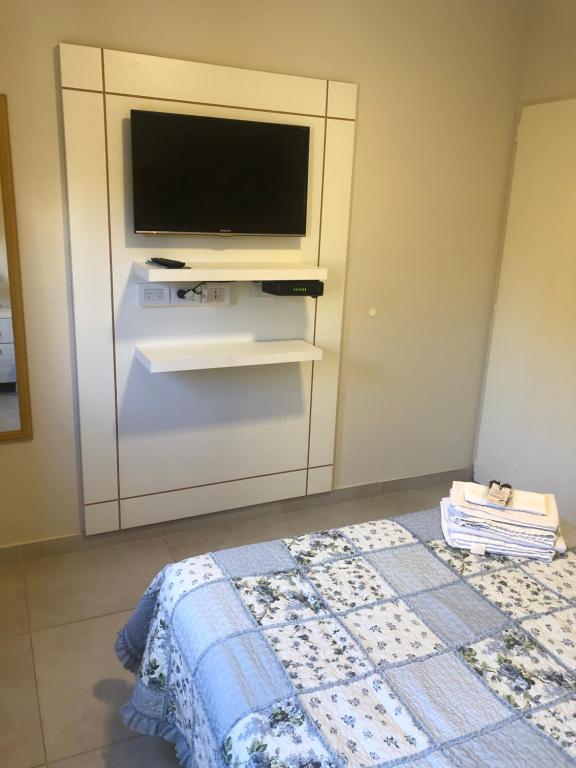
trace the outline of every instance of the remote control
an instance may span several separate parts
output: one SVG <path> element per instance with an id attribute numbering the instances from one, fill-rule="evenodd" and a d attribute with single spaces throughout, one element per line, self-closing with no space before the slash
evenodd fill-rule
<path id="1" fill-rule="evenodd" d="M 170 269 L 175 269 L 186 268 L 186 263 L 181 261 L 165 258 L 157 257 L 149 258 L 149 262 L 158 266 Z"/>

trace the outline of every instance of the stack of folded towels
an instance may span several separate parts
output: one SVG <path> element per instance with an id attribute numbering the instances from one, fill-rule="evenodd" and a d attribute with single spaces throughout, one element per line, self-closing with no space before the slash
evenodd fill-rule
<path id="1" fill-rule="evenodd" d="M 552 560 L 556 552 L 565 552 L 566 546 L 559 529 L 559 516 L 554 494 L 538 494 L 514 489 L 506 506 L 495 505 L 488 500 L 489 488 L 475 483 L 455 481 L 449 496 L 441 501 L 442 530 L 447 543 L 454 547 L 469 550 L 473 553 L 481 555 L 489 553 L 526 558 L 532 558 L 548 562 Z"/>

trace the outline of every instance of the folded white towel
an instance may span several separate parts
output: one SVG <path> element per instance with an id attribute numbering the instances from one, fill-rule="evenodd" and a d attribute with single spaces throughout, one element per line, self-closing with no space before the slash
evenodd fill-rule
<path id="1" fill-rule="evenodd" d="M 512 489 L 511 498 L 505 506 L 496 504 L 488 500 L 489 487 L 471 482 L 464 482 L 464 497 L 467 502 L 478 505 L 514 511 L 543 516 L 547 514 L 547 501 L 546 494 L 542 494 L 514 489 Z"/>
<path id="2" fill-rule="evenodd" d="M 465 482 L 454 481 L 450 495 L 452 504 L 462 510 L 462 515 L 472 520 L 492 521 L 498 523 L 520 526 L 526 528 L 556 532 L 559 525 L 559 516 L 555 498 L 553 494 L 543 494 L 546 505 L 546 514 L 540 515 L 502 508 L 489 507 L 472 503 L 465 499 Z"/>
<path id="3" fill-rule="evenodd" d="M 455 523 L 452 514 L 450 498 L 446 498 L 441 501 L 441 521 L 444 537 L 449 545 L 458 548 L 465 549 L 477 554 L 489 553 L 513 557 L 536 559 L 545 562 L 549 562 L 553 559 L 555 552 L 554 544 L 546 546 L 525 543 L 519 543 L 506 539 L 483 535 L 485 532 L 476 532 L 464 529 Z M 559 538 L 559 547 L 562 547 L 563 539 Z"/>
<path id="4" fill-rule="evenodd" d="M 547 551 L 554 548 L 556 537 L 555 533 L 547 533 L 546 537 L 538 536 L 533 536 L 527 533 L 519 534 L 515 532 L 506 530 L 505 525 L 497 528 L 492 525 L 485 525 L 481 523 L 472 523 L 466 520 L 462 520 L 458 509 L 449 504 L 447 513 L 451 532 L 456 533 L 462 537 L 487 541 L 493 541 L 513 547 L 519 547 L 543 551 Z"/>

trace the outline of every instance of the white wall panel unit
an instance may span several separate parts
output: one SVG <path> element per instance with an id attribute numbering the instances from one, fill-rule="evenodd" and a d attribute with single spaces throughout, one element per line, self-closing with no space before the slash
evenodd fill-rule
<path id="1" fill-rule="evenodd" d="M 357 85 L 352 83 L 332 81 L 329 81 L 328 90 L 327 117 L 337 118 L 356 119 L 357 90 Z"/>
<path id="2" fill-rule="evenodd" d="M 326 466 L 322 467 L 311 467 L 308 472 L 307 495 L 311 495 L 315 494 L 328 492 L 332 490 L 333 484 L 333 466 Z"/>
<path id="3" fill-rule="evenodd" d="M 120 502 L 121 514 L 121 528 L 127 528 L 200 515 L 222 510 L 236 508 L 305 495 L 306 472 L 302 470 L 211 485 L 129 499 L 124 499 Z"/>
<path id="4" fill-rule="evenodd" d="M 104 50 L 106 88 L 108 92 L 165 99 L 172 99 L 191 102 L 314 115 L 325 115 L 327 80 L 285 75 L 164 58 L 112 50 Z"/>
<path id="5" fill-rule="evenodd" d="M 100 48 L 63 43 L 59 45 L 61 77 L 61 85 L 65 88 L 75 88 L 87 90 L 103 91 L 102 49 Z"/>
<path id="6" fill-rule="evenodd" d="M 94 535 L 114 531 L 119 529 L 119 504 L 118 500 L 110 501 L 84 506 L 84 522 L 86 535 Z"/>
<path id="7" fill-rule="evenodd" d="M 63 100 L 66 146 L 67 187 L 73 286 L 77 369 L 84 498 L 86 504 L 117 498 L 116 401 L 115 397 L 111 284 L 109 257 L 104 115 L 103 98 L 101 94 L 78 91 L 64 91 Z"/>
<path id="8" fill-rule="evenodd" d="M 70 181 L 70 213 L 82 437 L 86 503 L 120 501 L 121 526 L 129 527 L 304 494 L 331 488 L 334 437 L 339 352 L 354 125 L 352 120 L 326 120 L 327 82 L 111 51 L 104 51 L 104 96 L 64 90 L 66 135 Z M 135 109 L 309 126 L 310 142 L 306 236 L 300 237 L 136 235 L 133 231 L 130 112 Z M 187 280 L 232 280 L 229 305 L 141 307 L 138 295 L 138 281 L 169 280 L 184 275 Z M 324 298 L 262 296 L 250 282 L 267 278 L 327 279 Z M 340 116 L 352 116 L 355 86 L 335 83 L 332 92 L 332 110 Z M 143 263 L 152 256 L 174 258 L 194 265 L 185 274 L 147 268 Z M 260 351 L 278 348 L 280 362 L 293 361 L 291 365 L 261 365 Z M 229 360 L 207 360 L 206 349 L 234 352 Z M 87 70 L 97 48 L 77 57 Z M 325 367 L 321 340 L 328 344 Z M 102 85 L 93 72 L 92 86 Z M 71 62 L 75 51 L 63 51 Z M 174 349 L 184 353 L 174 360 Z"/>
<path id="9" fill-rule="evenodd" d="M 322 234 L 320 252 L 320 266 L 327 267 L 330 278 L 326 284 L 324 296 L 317 300 L 317 312 L 315 342 L 323 351 L 323 360 L 314 364 L 314 374 L 310 431 L 309 466 L 319 466 L 332 463 L 334 458 L 334 448 L 343 303 L 345 282 L 351 187 L 353 164 L 355 125 L 353 121 L 328 120 L 327 123 L 322 220 Z"/>

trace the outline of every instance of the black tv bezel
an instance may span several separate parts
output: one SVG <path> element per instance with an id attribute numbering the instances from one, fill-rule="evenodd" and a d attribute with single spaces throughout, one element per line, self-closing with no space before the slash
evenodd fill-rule
<path id="1" fill-rule="evenodd" d="M 308 214 L 310 167 L 310 140 L 311 126 L 297 123 L 286 123 L 223 117 L 212 115 L 140 109 L 130 109 L 130 129 L 131 161 L 133 220 L 134 234 L 151 235 L 197 236 L 242 237 L 306 237 L 308 233 Z M 234 122 L 262 124 L 272 126 L 287 126 L 305 129 L 308 133 L 308 153 L 305 180 L 305 190 L 303 203 L 304 213 L 304 231 L 283 233 L 230 231 L 225 229 L 208 231 L 202 230 L 148 230 L 136 228 L 134 205 L 135 191 L 134 136 L 132 130 L 132 116 L 134 112 L 141 113 L 152 113 L 161 115 L 197 118 L 207 118 L 224 121 L 228 123 Z"/>

